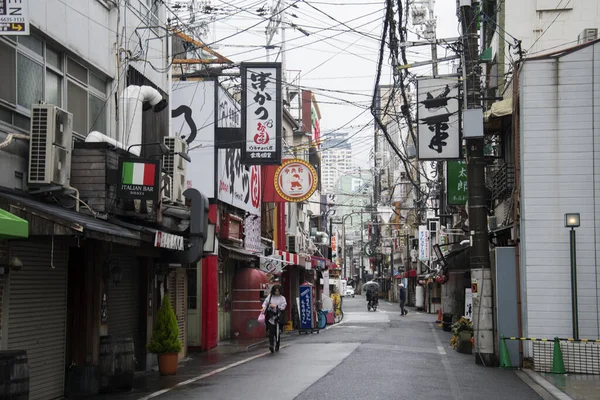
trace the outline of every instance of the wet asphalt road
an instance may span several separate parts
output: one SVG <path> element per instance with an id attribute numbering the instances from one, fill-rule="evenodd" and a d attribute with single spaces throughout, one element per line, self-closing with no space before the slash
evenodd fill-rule
<path id="1" fill-rule="evenodd" d="M 215 375 L 178 387 L 156 398 L 168 400 L 184 399 L 188 400 L 277 399 L 283 400 L 342 399 L 437 399 L 460 400 L 470 399 L 503 400 L 542 399 L 512 371 L 475 365 L 474 356 L 457 353 L 449 346 L 450 334 L 442 331 L 435 322 L 436 316 L 413 312 L 401 318 L 398 305 L 381 301 L 379 312 L 367 312 L 364 296 L 344 299 L 344 321 L 317 334 L 302 335 L 288 339 L 279 353 L 258 358 Z"/>

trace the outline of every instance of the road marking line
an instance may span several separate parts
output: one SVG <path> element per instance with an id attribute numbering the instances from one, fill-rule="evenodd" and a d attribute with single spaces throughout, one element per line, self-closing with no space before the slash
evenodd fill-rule
<path id="1" fill-rule="evenodd" d="M 450 386 L 452 396 L 454 400 L 458 400 L 464 398 L 458 385 L 455 377 L 454 372 L 450 364 L 444 348 L 440 339 L 432 323 L 429 323 L 431 331 L 433 335 L 439 352 L 441 356 L 442 362 L 447 379 Z"/>
<path id="2" fill-rule="evenodd" d="M 170 391 L 174 388 L 184 386 L 189 384 L 218 374 L 227 370 L 238 366 L 254 360 L 265 356 L 271 354 L 269 350 L 264 352 L 256 355 L 233 363 L 198 376 L 178 383 L 170 388 L 163 389 L 148 395 L 137 400 L 148 400 L 157 397 Z M 289 346 L 290 345 L 288 344 L 280 346 L 280 350 Z"/>

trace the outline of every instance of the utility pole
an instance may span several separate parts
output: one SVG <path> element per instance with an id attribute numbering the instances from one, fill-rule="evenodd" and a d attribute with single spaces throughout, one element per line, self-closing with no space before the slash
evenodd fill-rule
<path id="1" fill-rule="evenodd" d="M 482 137 L 466 139 L 467 167 L 467 182 L 469 227 L 471 239 L 470 258 L 471 280 L 474 288 L 473 297 L 473 321 L 475 341 L 475 360 L 477 364 L 494 365 L 493 309 L 492 304 L 492 281 L 489 254 L 489 245 L 487 223 L 487 209 L 485 197 L 485 174 L 484 141 Z M 460 0 L 458 14 L 462 27 L 463 49 L 463 77 L 466 88 L 464 95 L 467 109 L 481 108 L 478 32 L 477 12 L 479 4 L 476 0 Z M 464 136 L 469 136 L 468 132 L 464 132 Z"/>
<path id="2" fill-rule="evenodd" d="M 276 6 L 272 8 L 271 12 L 271 16 L 268 24 L 265 30 L 266 38 L 266 61 L 269 62 L 270 60 L 270 51 L 272 47 L 271 44 L 274 36 L 278 31 L 279 28 L 282 23 L 283 19 L 283 12 L 281 12 L 282 0 L 277 0 Z M 281 41 L 284 42 L 284 40 Z"/>
<path id="3" fill-rule="evenodd" d="M 433 63 L 433 67 L 432 71 L 433 77 L 437 77 L 438 75 L 437 47 L 436 26 L 436 22 L 434 13 L 435 5 L 435 0 L 429 0 L 428 7 L 429 14 L 429 18 L 427 26 L 428 34 L 432 38 L 431 51 Z"/>

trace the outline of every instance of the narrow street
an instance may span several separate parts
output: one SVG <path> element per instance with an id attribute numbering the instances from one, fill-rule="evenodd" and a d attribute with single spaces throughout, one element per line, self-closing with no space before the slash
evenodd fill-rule
<path id="1" fill-rule="evenodd" d="M 475 365 L 473 356 L 457 353 L 449 347 L 450 334 L 441 330 L 435 323 L 435 316 L 411 311 L 405 318 L 400 316 L 398 305 L 381 301 L 379 312 L 367 312 L 364 296 L 344 299 L 345 316 L 342 323 L 315 334 L 289 337 L 280 353 L 264 356 L 214 375 L 178 386 L 153 398 L 162 399 L 279 399 L 422 399 L 508 399 L 521 400 L 541 398 L 512 371 Z"/>

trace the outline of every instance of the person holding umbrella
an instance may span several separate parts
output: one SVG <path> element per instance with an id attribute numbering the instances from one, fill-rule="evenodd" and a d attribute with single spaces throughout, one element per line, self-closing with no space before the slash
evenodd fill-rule
<path id="1" fill-rule="evenodd" d="M 368 302 L 367 309 L 369 312 L 372 308 L 376 312 L 378 305 L 378 294 L 379 284 L 374 281 L 369 281 L 362 286 L 366 291 L 366 298 Z"/>

